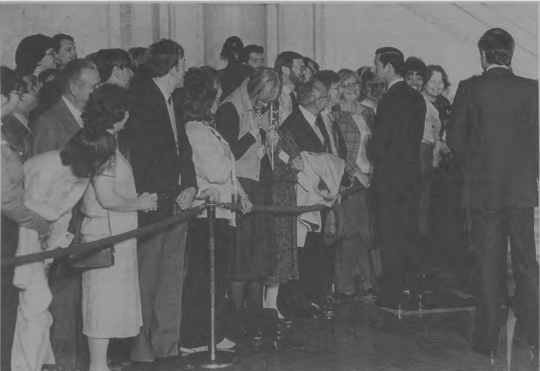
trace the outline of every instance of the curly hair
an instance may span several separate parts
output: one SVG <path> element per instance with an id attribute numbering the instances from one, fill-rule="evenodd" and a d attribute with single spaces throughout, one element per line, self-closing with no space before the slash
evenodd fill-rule
<path id="1" fill-rule="evenodd" d="M 84 112 L 81 116 L 85 124 L 85 127 L 91 127 L 97 130 L 106 131 L 104 130 L 112 129 L 115 124 L 123 120 L 128 109 L 129 101 L 129 93 L 127 89 L 111 84 L 105 84 L 96 89 L 90 96 Z"/>
<path id="2" fill-rule="evenodd" d="M 444 89 L 446 89 L 451 85 L 447 74 L 441 65 L 430 65 L 425 68 L 423 76 L 423 85 L 425 86 L 431 78 L 434 72 L 438 72 L 441 73 L 442 78 L 444 86 Z"/>
<path id="3" fill-rule="evenodd" d="M 215 77 L 211 70 L 204 66 L 198 68 L 194 68 L 187 71 L 184 78 L 184 82 L 182 106 L 183 113 L 185 121 L 194 120 L 200 120 L 210 122 L 213 120 L 213 115 L 211 112 L 212 106 L 217 95 L 217 91 L 214 87 Z"/>

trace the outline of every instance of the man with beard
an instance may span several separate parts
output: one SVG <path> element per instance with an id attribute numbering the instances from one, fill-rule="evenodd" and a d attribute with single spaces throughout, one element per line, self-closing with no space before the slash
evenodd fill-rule
<path id="1" fill-rule="evenodd" d="M 296 86 L 304 81 L 304 76 L 305 68 L 303 56 L 293 51 L 286 51 L 279 54 L 275 63 L 274 68 L 278 73 L 283 83 L 282 91 L 280 97 L 278 98 L 279 110 L 279 125 L 281 125 L 290 114 L 298 108 L 298 102 L 295 90 Z"/>

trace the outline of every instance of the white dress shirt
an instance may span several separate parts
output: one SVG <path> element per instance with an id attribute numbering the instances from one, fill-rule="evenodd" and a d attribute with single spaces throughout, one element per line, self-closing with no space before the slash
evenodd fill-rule
<path id="1" fill-rule="evenodd" d="M 313 129 L 323 145 L 325 143 L 323 134 L 321 132 L 315 123 L 316 121 L 316 116 L 315 116 L 304 108 L 304 107 L 300 105 L 299 107 L 301 112 L 312 128 Z"/>

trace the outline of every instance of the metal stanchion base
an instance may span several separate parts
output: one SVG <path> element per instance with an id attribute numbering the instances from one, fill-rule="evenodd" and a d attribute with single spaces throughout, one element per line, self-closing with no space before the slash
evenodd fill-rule
<path id="1" fill-rule="evenodd" d="M 211 360 L 211 356 L 210 351 L 199 352 L 191 354 L 186 357 L 186 363 L 188 367 L 198 367 L 206 369 L 217 369 L 226 368 L 231 366 L 235 363 L 241 362 L 241 358 L 234 352 L 230 351 L 226 351 L 216 350 L 216 357 L 214 361 Z"/>

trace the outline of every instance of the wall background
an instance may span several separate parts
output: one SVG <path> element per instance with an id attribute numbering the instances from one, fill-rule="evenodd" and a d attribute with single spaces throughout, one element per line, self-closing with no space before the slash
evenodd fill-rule
<path id="1" fill-rule="evenodd" d="M 328 3 L 279 3 L 267 4 L 245 3 L 230 4 L 168 3 L 22 3 L 0 4 L 0 60 L 3 65 L 14 66 L 14 54 L 18 43 L 23 37 L 35 33 L 43 33 L 51 36 L 61 31 L 75 37 L 79 56 L 83 57 L 102 48 L 145 46 L 162 37 L 172 38 L 185 48 L 188 66 L 207 64 L 220 68 L 225 64 L 218 57 L 226 37 L 233 35 L 240 36 L 246 45 L 253 43 L 265 46 L 267 65 L 272 66 L 279 51 L 292 50 L 315 59 L 322 67 L 337 70 L 343 67 L 356 69 L 363 65 L 372 65 L 374 51 L 380 46 L 394 46 L 400 48 L 406 56 L 414 55 L 420 57 L 428 64 L 441 64 L 447 71 L 455 89 L 459 81 L 481 71 L 476 43 L 483 32 L 492 27 L 502 27 L 514 36 L 516 43 L 513 65 L 514 73 L 533 78 L 538 77 L 538 7 L 536 3 Z"/>

